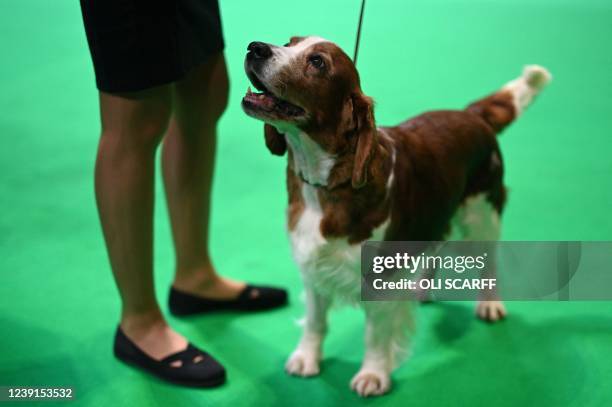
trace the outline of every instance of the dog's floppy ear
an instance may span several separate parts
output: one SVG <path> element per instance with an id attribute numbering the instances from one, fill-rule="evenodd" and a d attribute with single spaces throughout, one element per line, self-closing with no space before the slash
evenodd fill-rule
<path id="1" fill-rule="evenodd" d="M 265 122 L 264 127 L 265 142 L 267 147 L 272 154 L 281 156 L 284 155 L 287 150 L 287 146 L 285 136 L 277 131 L 275 127 Z"/>
<path id="2" fill-rule="evenodd" d="M 351 95 L 351 100 L 353 107 L 353 115 L 355 126 L 355 135 L 358 139 L 355 154 L 352 176 L 352 187 L 356 189 L 363 187 L 367 182 L 367 176 L 368 164 L 375 150 L 376 140 L 376 133 L 373 110 L 373 100 L 370 98 L 360 93 Z"/>

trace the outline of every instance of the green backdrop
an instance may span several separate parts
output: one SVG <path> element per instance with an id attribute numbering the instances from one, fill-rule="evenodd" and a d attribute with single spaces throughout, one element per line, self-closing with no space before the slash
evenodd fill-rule
<path id="1" fill-rule="evenodd" d="M 412 358 L 394 373 L 394 392 L 379 399 L 361 400 L 348 389 L 348 381 L 358 368 L 363 345 L 361 312 L 341 308 L 333 315 L 321 377 L 305 380 L 286 376 L 281 368 L 299 336 L 296 321 L 303 313 L 299 275 L 291 260 L 284 227 L 284 159 L 270 156 L 263 144 L 261 124 L 245 116 L 238 105 L 248 84 L 241 65 L 246 46 L 252 39 L 282 43 L 292 34 L 315 34 L 330 38 L 352 53 L 359 5 L 358 0 L 267 1 L 221 0 L 232 88 L 229 108 L 221 123 L 212 225 L 212 247 L 217 268 L 227 276 L 285 286 L 291 291 L 291 307 L 259 315 L 215 315 L 185 321 L 169 318 L 175 328 L 218 357 L 229 370 L 229 382 L 221 388 L 207 391 L 175 388 L 126 367 L 111 357 L 111 342 L 120 307 L 110 272 L 94 206 L 92 173 L 99 127 L 96 89 L 77 1 L 62 0 L 1 0 L 0 5 L 0 273 L 0 385 L 74 385 L 79 405 L 317 405 L 360 404 L 383 405 L 612 406 L 612 303 L 508 303 L 509 319 L 491 327 L 474 319 L 472 303 L 440 303 L 420 308 Z M 612 240 L 612 112 L 612 3 L 608 0 L 430 0 L 408 1 L 376 0 L 367 4 L 359 63 L 364 91 L 376 99 L 378 123 L 391 124 L 430 108 L 459 108 L 517 76 L 525 63 L 538 63 L 550 68 L 555 80 L 534 105 L 501 138 L 511 196 L 504 221 L 504 240 Z M 156 216 L 156 279 L 159 298 L 164 302 L 173 267 L 173 255 L 161 186 L 158 182 Z"/>

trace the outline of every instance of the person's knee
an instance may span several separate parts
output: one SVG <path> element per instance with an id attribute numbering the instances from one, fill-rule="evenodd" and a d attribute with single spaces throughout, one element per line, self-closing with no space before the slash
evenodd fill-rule
<path id="1" fill-rule="evenodd" d="M 158 146 L 163 138 L 168 127 L 170 115 L 163 112 L 157 114 L 144 117 L 140 117 L 132 121 L 126 126 L 118 130 L 118 129 L 103 131 L 103 137 L 112 137 L 117 146 L 121 146 L 122 150 L 126 152 L 146 152 L 154 151 Z"/>
<path id="2" fill-rule="evenodd" d="M 117 99 L 111 99 L 102 104 L 103 127 L 102 136 L 108 139 L 113 139 L 116 144 L 130 150 L 139 149 L 154 149 L 159 145 L 168 127 L 172 111 L 171 98 L 163 94 L 153 98 L 131 99 L 127 98 Z"/>
<path id="3" fill-rule="evenodd" d="M 152 114 L 140 117 L 132 123 L 131 129 L 129 137 L 140 146 L 151 148 L 154 148 L 158 146 L 163 138 L 168 128 L 171 115 L 171 110 L 168 106 L 168 109 L 160 110 Z"/>
<path id="4" fill-rule="evenodd" d="M 211 90 L 205 106 L 204 107 L 204 115 L 210 120 L 215 122 L 218 121 L 225 111 L 228 105 L 229 97 L 229 79 L 224 66 L 223 68 L 215 77 L 214 83 Z"/>
<path id="5" fill-rule="evenodd" d="M 184 117 L 185 120 L 203 122 L 208 124 L 215 125 L 225 111 L 228 105 L 229 95 L 229 80 L 224 55 L 221 53 L 206 63 L 196 68 L 184 79 L 176 83 L 175 88 L 175 95 L 180 118 Z"/>

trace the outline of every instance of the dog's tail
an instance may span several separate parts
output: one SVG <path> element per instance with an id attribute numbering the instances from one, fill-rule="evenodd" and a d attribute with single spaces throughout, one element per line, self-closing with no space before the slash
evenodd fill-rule
<path id="1" fill-rule="evenodd" d="M 481 117 L 498 133 L 516 119 L 550 81 L 552 77 L 546 68 L 536 65 L 531 65 L 525 67 L 521 76 L 511 81 L 505 85 L 497 92 L 485 98 L 475 102 L 469 105 L 466 110 Z"/>

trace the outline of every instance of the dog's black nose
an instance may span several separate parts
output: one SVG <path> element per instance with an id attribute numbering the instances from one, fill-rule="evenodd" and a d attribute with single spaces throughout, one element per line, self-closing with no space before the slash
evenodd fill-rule
<path id="1" fill-rule="evenodd" d="M 269 45 L 265 43 L 261 42 L 252 42 L 247 46 L 248 54 L 248 58 L 259 59 L 267 59 L 272 55 L 272 51 Z"/>

